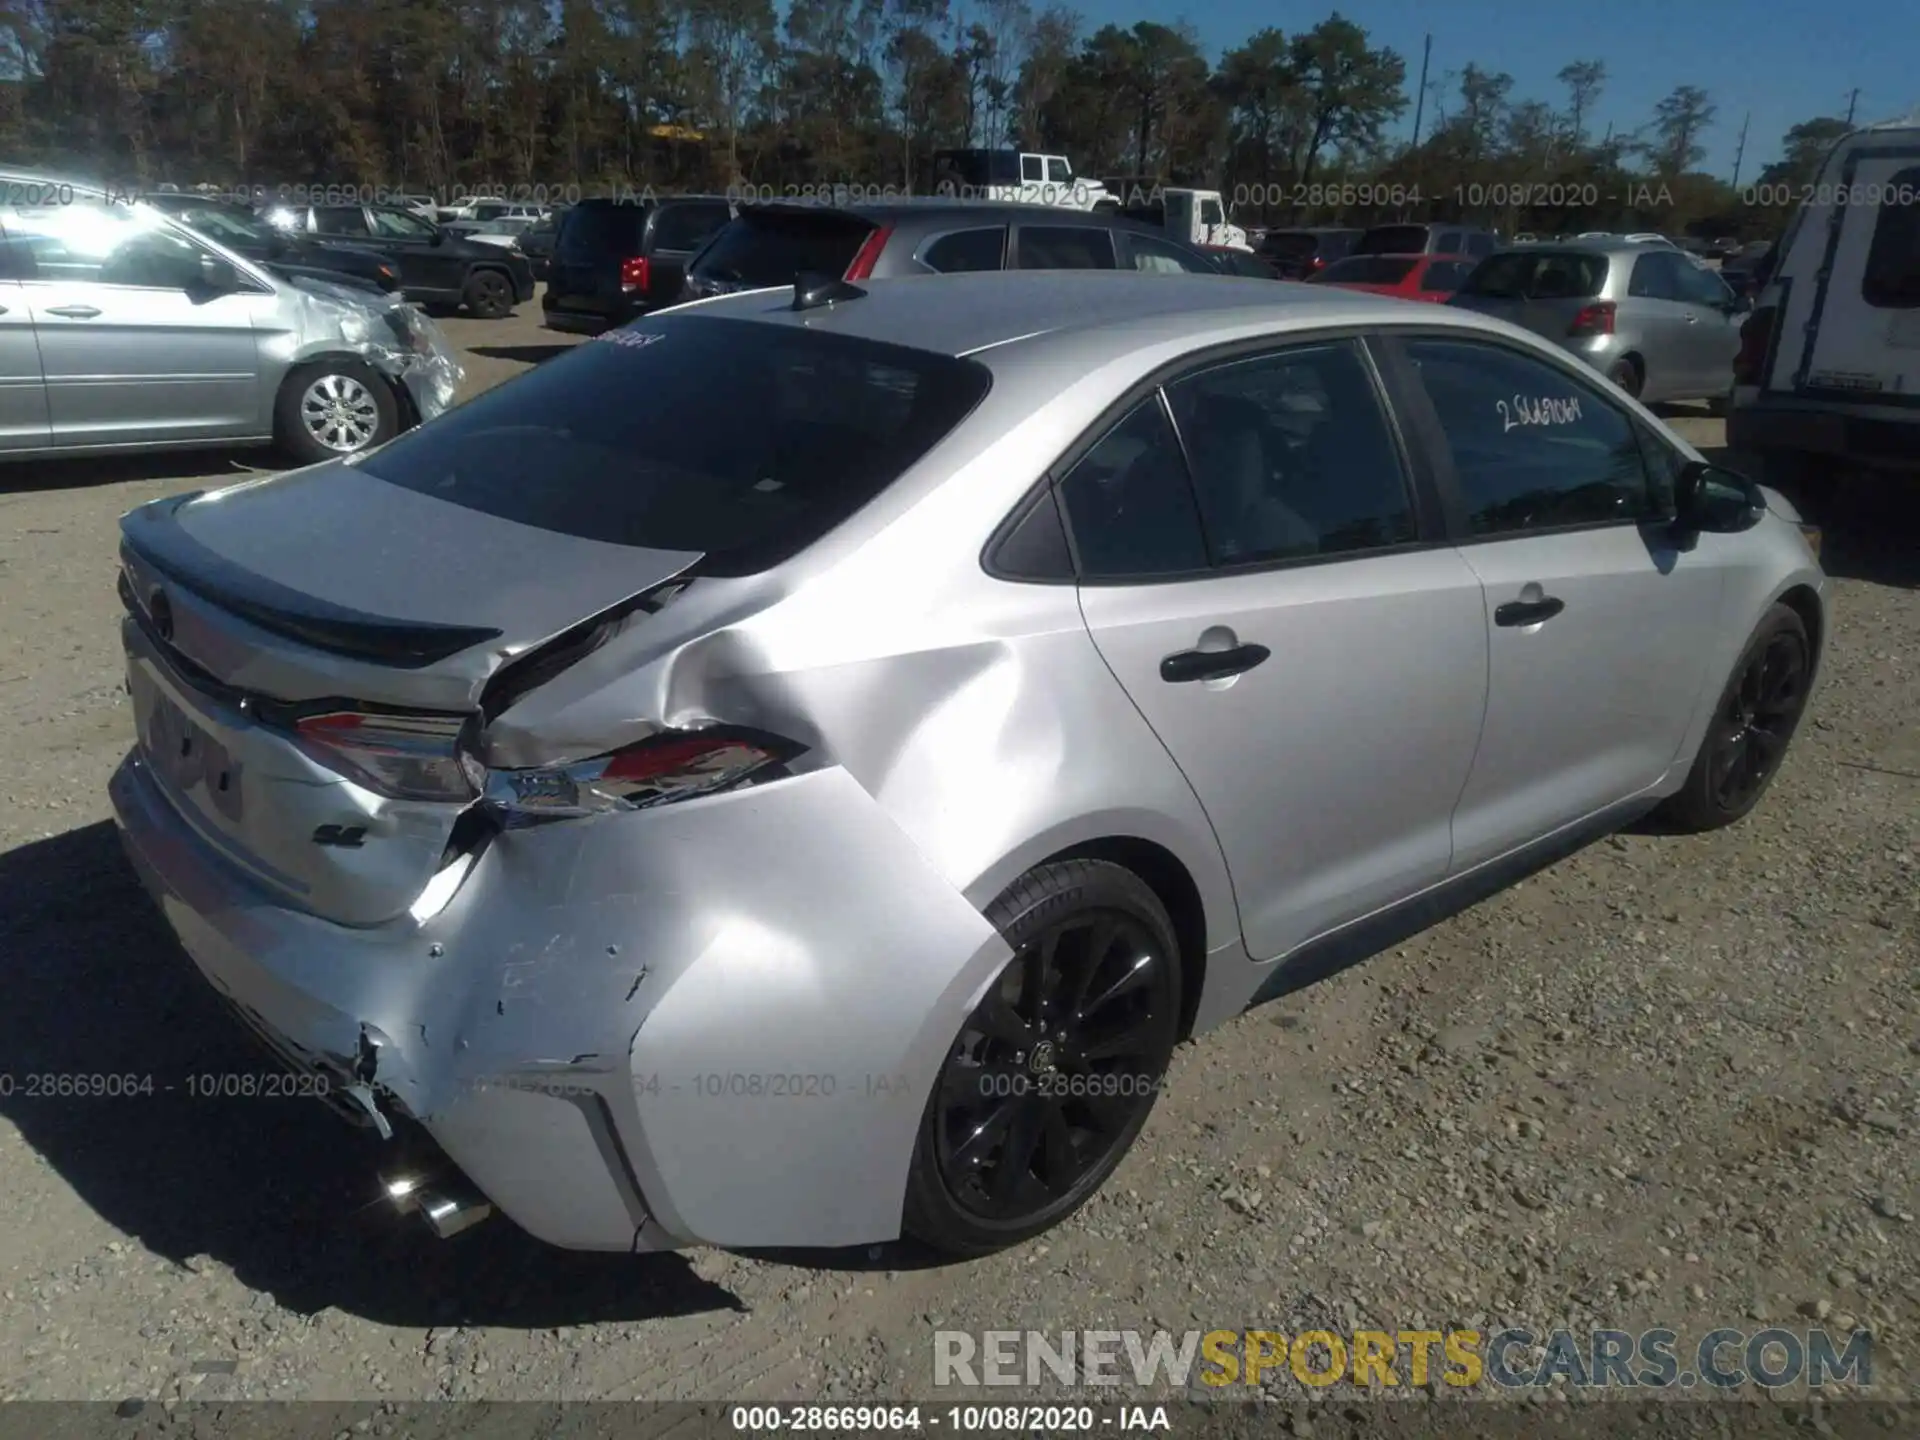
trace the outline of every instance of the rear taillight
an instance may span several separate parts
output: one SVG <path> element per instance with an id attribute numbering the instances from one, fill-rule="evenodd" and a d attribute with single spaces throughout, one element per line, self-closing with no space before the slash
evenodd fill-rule
<path id="1" fill-rule="evenodd" d="M 460 716 L 374 714 L 358 712 L 333 712 L 303 718 L 294 724 L 295 735 L 314 758 L 378 793 L 398 798 L 465 803 L 478 796 L 484 772 L 463 750 L 460 742 L 468 721 Z"/>
<path id="2" fill-rule="evenodd" d="M 869 279 L 894 227 L 888 225 L 878 227 L 870 232 L 853 258 L 843 276 L 846 281 Z"/>
<path id="3" fill-rule="evenodd" d="M 663 732 L 609 754 L 563 766 L 490 772 L 486 788 L 487 802 L 511 826 L 548 820 L 649 808 L 683 799 L 718 793 L 780 774 L 806 747 L 761 732 L 733 727 L 715 727 L 701 730 Z"/>
<path id="4" fill-rule="evenodd" d="M 1742 386 L 1764 384 L 1763 372 L 1777 317 L 1777 307 L 1767 306 L 1753 311 L 1742 324 L 1739 334 L 1740 342 L 1733 366 L 1734 384 Z"/>
<path id="5" fill-rule="evenodd" d="M 623 290 L 647 290 L 650 278 L 650 263 L 646 257 L 630 257 L 622 260 L 620 266 L 620 282 Z"/>
<path id="6" fill-rule="evenodd" d="M 1601 301 L 1583 306 L 1572 318 L 1567 333 L 1569 338 L 1578 338 L 1614 335 L 1617 306 L 1613 301 Z"/>

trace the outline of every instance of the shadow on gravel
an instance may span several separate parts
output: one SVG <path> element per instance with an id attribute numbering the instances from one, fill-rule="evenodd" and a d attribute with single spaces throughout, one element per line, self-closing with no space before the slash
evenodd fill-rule
<path id="1" fill-rule="evenodd" d="M 477 356 L 531 365 L 539 364 L 577 348 L 574 343 L 554 343 L 515 346 L 509 345 L 478 345 L 470 347 L 471 353 Z"/>
<path id="2" fill-rule="evenodd" d="M 214 1000 L 137 883 L 110 823 L 103 822 L 0 853 L 0 1053 L 12 1084 L 0 1107 L 31 1147 L 106 1221 L 177 1264 L 200 1254 L 229 1266 L 242 1282 L 301 1314 L 332 1307 L 381 1323 L 408 1327 L 461 1324 L 531 1328 L 664 1317 L 743 1307 L 732 1293 L 702 1280 L 679 1254 L 628 1256 L 568 1252 L 545 1246 L 499 1217 L 445 1243 L 388 1212 L 373 1180 L 381 1142 L 341 1122 L 310 1099 L 197 1099 L 187 1093 L 188 1076 L 263 1072 L 273 1068 Z M 33 1075 L 151 1076 L 153 1093 L 123 1098 L 42 1098 L 28 1093 Z"/>
<path id="3" fill-rule="evenodd" d="M 137 454 L 21 461 L 0 465 L 0 494 L 48 492 L 132 482 L 200 476 L 221 477 L 236 482 L 252 474 L 285 468 L 272 449 L 264 448 L 181 450 Z"/>

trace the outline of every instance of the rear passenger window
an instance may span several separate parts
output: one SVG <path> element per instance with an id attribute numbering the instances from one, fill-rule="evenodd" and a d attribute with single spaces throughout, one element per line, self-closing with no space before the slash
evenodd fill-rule
<path id="1" fill-rule="evenodd" d="M 1022 225 L 1018 231 L 1017 246 L 1018 269 L 1116 269 L 1111 232 L 1102 228 L 1079 226 L 1038 226 Z"/>
<path id="2" fill-rule="evenodd" d="M 1201 257 L 1183 250 L 1179 247 L 1151 236 L 1129 234 L 1124 237 L 1130 268 L 1151 273 L 1219 273 Z"/>
<path id="3" fill-rule="evenodd" d="M 1433 405 L 1446 440 L 1471 532 L 1478 537 L 1609 523 L 1634 523 L 1658 512 L 1632 422 L 1597 391 L 1551 364 L 1493 345 L 1462 341 L 1418 339 L 1406 342 L 1406 350 Z"/>
<path id="4" fill-rule="evenodd" d="M 1634 298 L 1650 298 L 1677 302 L 1681 298 L 1677 278 L 1672 269 L 1670 257 L 1663 254 L 1650 253 L 1638 256 L 1634 261 L 1629 283 L 1629 297 Z"/>
<path id="5" fill-rule="evenodd" d="M 324 206 L 313 209 L 313 225 L 317 233 L 339 235 L 365 235 L 369 233 L 365 212 L 358 206 Z"/>
<path id="6" fill-rule="evenodd" d="M 700 249 L 731 217 L 730 207 L 723 202 L 662 206 L 655 221 L 652 242 L 655 250 L 674 251 L 690 251 Z"/>
<path id="7" fill-rule="evenodd" d="M 1866 303 L 1877 308 L 1906 309 L 1920 308 L 1920 167 L 1911 167 L 1894 175 L 1880 188 L 1889 195 L 1879 209 L 1862 280 L 1862 295 Z"/>
<path id="8" fill-rule="evenodd" d="M 1005 226 L 961 231 L 938 237 L 927 246 L 920 256 L 922 263 L 941 273 L 996 271 L 1003 268 L 1006 233 Z"/>
<path id="9" fill-rule="evenodd" d="M 1216 563 L 1233 564 L 1342 554 L 1408 543 L 1417 537 L 1413 508 L 1400 457 L 1371 377 L 1350 341 L 1292 349 L 1203 371 L 1168 386 L 1168 397 L 1192 465 L 1193 482 Z"/>
<path id="10" fill-rule="evenodd" d="M 1142 402 L 1071 469 L 1059 489 L 1077 549 L 1082 579 L 1147 579 L 1206 570 L 1207 551 L 1179 443 L 1157 394 Z"/>

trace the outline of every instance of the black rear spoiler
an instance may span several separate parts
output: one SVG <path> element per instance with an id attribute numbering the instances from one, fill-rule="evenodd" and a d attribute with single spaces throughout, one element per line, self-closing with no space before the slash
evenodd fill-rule
<path id="1" fill-rule="evenodd" d="M 229 561 L 196 541 L 177 521 L 177 511 L 208 492 L 200 491 L 139 506 L 122 518 L 122 560 L 161 576 L 261 629 L 328 653 L 403 668 L 422 668 L 500 636 L 499 629 L 397 620 L 362 612 L 307 595 Z M 150 608 L 150 595 L 134 595 L 136 603 Z"/>

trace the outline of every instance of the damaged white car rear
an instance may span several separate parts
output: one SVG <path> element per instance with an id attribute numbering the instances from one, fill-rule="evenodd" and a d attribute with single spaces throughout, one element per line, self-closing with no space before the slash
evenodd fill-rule
<path id="1" fill-rule="evenodd" d="M 139 742 L 111 783 L 126 848 L 194 962 L 248 1026 L 346 1116 L 393 1138 L 388 1193 L 447 1235 L 496 1209 L 542 1240 L 574 1248 L 839 1246 L 912 1235 L 952 1253 L 983 1253 L 1056 1224 L 1101 1185 L 1146 1122 L 1178 1040 L 1236 1013 L 1318 943 L 1592 819 L 1611 822 L 1691 782 L 1724 677 L 1783 593 L 1818 622 L 1822 580 L 1798 529 L 1737 494 L 1674 522 L 1690 557 L 1661 568 L 1640 541 L 1625 601 L 1578 582 L 1622 636 L 1605 676 L 1636 667 L 1637 738 L 1552 724 L 1576 783 L 1500 769 L 1466 854 L 1453 829 L 1488 710 L 1489 646 L 1544 629 L 1493 630 L 1485 588 L 1389 450 L 1372 479 L 1407 496 L 1413 537 L 1346 524 L 1287 561 L 1194 553 L 1188 572 L 1141 585 L 1100 583 L 1099 568 L 1178 533 L 1188 480 L 1160 386 L 1169 370 L 1309 344 L 1308 391 L 1274 411 L 1302 445 L 1342 444 L 1378 403 L 1366 355 L 1412 323 L 1495 340 L 1611 406 L 1557 350 L 1480 318 L 1253 281 L 1037 273 L 744 294 L 664 312 L 585 345 L 362 457 L 136 509 L 123 520 L 123 627 Z M 1705 585 L 1720 599 L 1654 644 L 1639 620 Z M 1813 654 L 1800 630 L 1798 691 L 1774 696 L 1797 717 Z M 1388 548 L 1328 565 L 1340 545 Z M 1757 789 L 1711 813 L 1737 819 Z"/>

